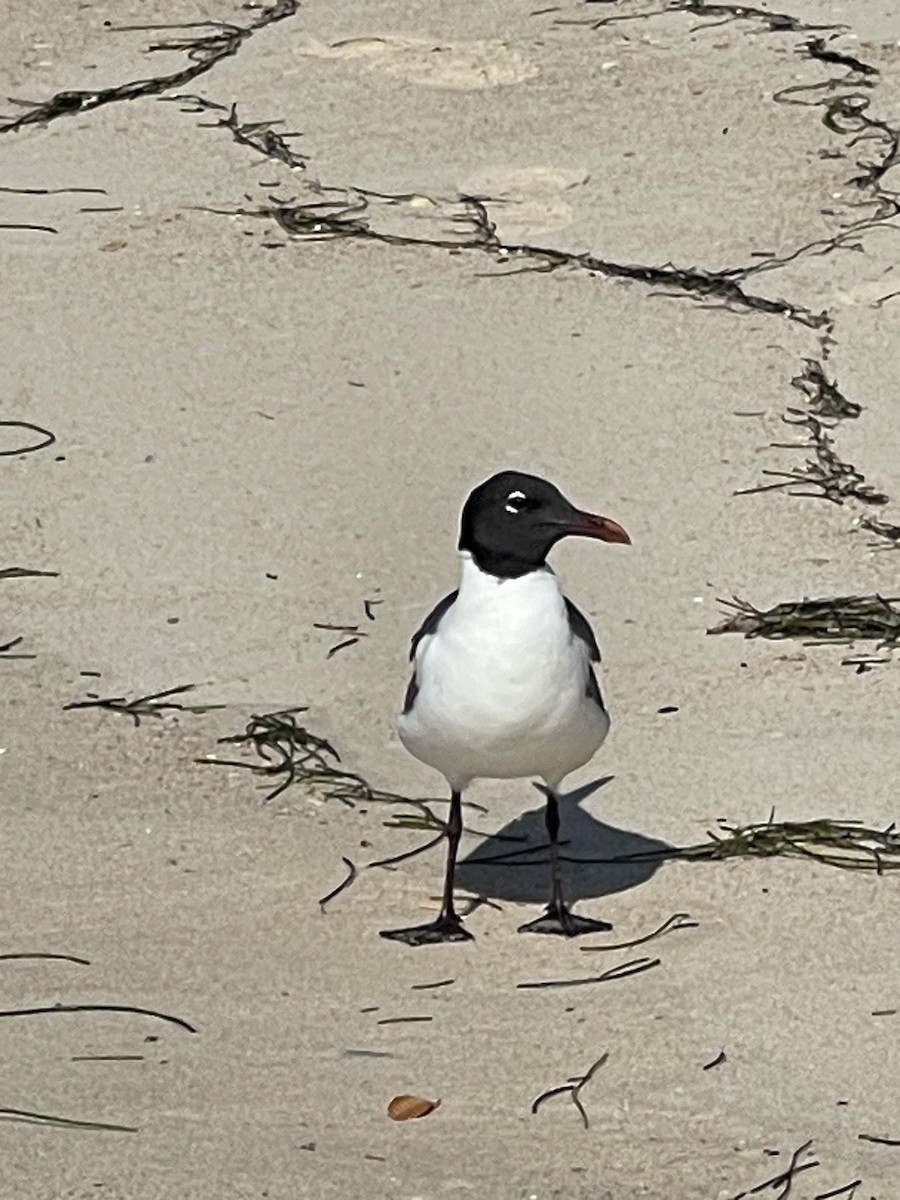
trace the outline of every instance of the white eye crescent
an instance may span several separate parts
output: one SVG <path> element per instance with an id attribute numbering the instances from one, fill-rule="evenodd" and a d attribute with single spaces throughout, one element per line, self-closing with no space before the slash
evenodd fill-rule
<path id="1" fill-rule="evenodd" d="M 521 510 L 522 504 L 526 499 L 525 493 L 517 490 L 510 493 L 507 498 L 507 502 L 505 506 L 505 510 L 510 513 L 515 515 Z"/>

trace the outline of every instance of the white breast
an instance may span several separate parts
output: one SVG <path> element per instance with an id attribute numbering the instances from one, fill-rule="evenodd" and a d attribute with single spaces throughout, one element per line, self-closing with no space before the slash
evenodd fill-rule
<path id="1" fill-rule="evenodd" d="M 474 777 L 542 777 L 554 788 L 566 774 L 587 762 L 605 738 L 609 723 L 606 713 L 586 694 L 590 664 L 587 646 L 572 635 L 564 598 L 554 573 L 547 567 L 515 579 L 499 579 L 480 571 L 468 555 L 463 555 L 462 575 L 458 598 L 440 621 L 437 633 L 421 639 L 416 654 L 417 695 L 411 712 L 401 716 L 398 727 L 402 742 L 416 757 L 441 771 L 454 787 L 463 787 Z"/>

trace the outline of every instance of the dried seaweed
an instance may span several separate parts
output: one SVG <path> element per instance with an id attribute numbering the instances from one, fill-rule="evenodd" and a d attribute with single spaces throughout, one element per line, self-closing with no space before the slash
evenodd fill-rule
<path id="1" fill-rule="evenodd" d="M 303 136 L 298 132 L 277 131 L 275 127 L 284 123 L 280 120 L 264 121 L 252 123 L 239 122 L 235 103 L 229 107 L 196 95 L 180 94 L 172 96 L 161 96 L 160 101 L 180 103 L 191 107 L 182 107 L 183 112 L 219 111 L 228 114 L 212 123 L 201 123 L 200 127 L 220 127 L 230 130 L 235 143 L 254 149 L 265 157 L 282 163 L 293 169 L 305 170 L 308 157 L 291 150 L 288 141 Z"/>
<path id="2" fill-rule="evenodd" d="M 709 831 L 710 841 L 661 853 L 668 857 L 685 860 L 719 861 L 740 857 L 782 857 L 803 859 L 841 868 L 874 872 L 879 875 L 900 869 L 900 832 L 893 823 L 882 829 L 868 828 L 858 821 L 823 818 L 798 822 L 776 822 L 771 817 L 767 822 L 738 826 L 719 820 L 719 832 Z"/>
<path id="3" fill-rule="evenodd" d="M 300 205 L 282 205 L 259 212 L 272 218 L 292 237 L 372 240 L 394 246 L 422 246 L 456 251 L 465 250 L 487 253 L 507 275 L 524 270 L 554 271 L 564 268 L 581 270 L 593 275 L 637 282 L 736 310 L 753 310 L 783 316 L 811 328 L 822 328 L 829 322 L 828 314 L 814 313 L 806 308 L 744 291 L 742 282 L 749 272 L 740 268 L 712 272 L 701 268 L 619 263 L 588 253 L 574 253 L 526 243 L 507 243 L 500 240 L 482 199 L 471 196 L 459 197 L 465 211 L 458 223 L 459 235 L 447 239 L 383 233 L 373 230 L 364 216 L 371 197 L 378 194 L 352 188 L 353 203 L 341 202 L 336 212 L 329 202 Z M 403 202 L 408 196 L 378 197 L 383 200 Z"/>
<path id="4" fill-rule="evenodd" d="M 888 503 L 889 497 L 865 482 L 865 476 L 855 465 L 840 458 L 835 449 L 828 427 L 817 417 L 811 414 L 797 414 L 798 410 L 791 409 L 782 419 L 786 424 L 808 430 L 809 438 L 803 447 L 811 451 L 802 468 L 792 471 L 763 470 L 761 474 L 778 481 L 735 491 L 734 495 L 750 495 L 787 488 L 788 495 L 824 499 L 841 506 L 850 499 L 870 505 L 880 506 Z M 771 443 L 772 448 L 795 449 L 796 443 Z M 802 484 L 802 491 L 794 486 Z"/>
<path id="5" fill-rule="evenodd" d="M 531 1106 L 531 1114 L 536 1114 L 543 1103 L 549 1099 L 558 1095 L 568 1094 L 579 1113 L 585 1130 L 589 1129 L 589 1119 L 580 1098 L 581 1091 L 607 1061 L 609 1057 L 609 1052 L 605 1052 L 588 1070 L 584 1075 L 572 1078 L 567 1084 L 552 1088 L 540 1094 L 533 1102 Z"/>
<path id="6" fill-rule="evenodd" d="M 297 715 L 307 711 L 305 705 L 269 713 L 252 715 L 243 733 L 219 738 L 218 743 L 251 746 L 262 762 L 216 758 L 209 756 L 194 759 L 197 763 L 241 768 L 269 778 L 282 778 L 266 796 L 267 802 L 277 797 L 293 784 L 300 783 L 314 788 L 327 799 L 337 799 L 349 807 L 364 802 L 381 802 L 411 806 L 416 812 L 398 815 L 390 824 L 396 827 L 439 829 L 443 837 L 443 824 L 431 811 L 426 802 L 375 788 L 359 774 L 343 769 L 339 754 L 329 741 L 316 735 L 298 722 Z"/>
<path id="7" fill-rule="evenodd" d="M 800 858 L 836 867 L 884 873 L 900 869 L 900 832 L 892 823 L 883 829 L 866 828 L 860 821 L 823 818 L 806 821 L 776 822 L 773 811 L 765 822 L 740 825 L 719 819 L 717 832 L 709 831 L 709 841 L 685 847 L 671 846 L 659 849 L 605 857 L 560 856 L 565 861 L 580 865 L 611 865 L 642 862 L 680 861 L 721 861 L 733 858 L 764 858 L 779 857 Z M 522 863 L 521 857 L 526 851 L 514 851 L 473 860 L 511 868 L 530 864 Z M 668 922 L 650 936 L 657 936 L 671 928 L 688 928 L 688 923 L 671 927 Z"/>
<path id="8" fill-rule="evenodd" d="M 889 543 L 888 545 L 873 544 L 874 548 L 881 550 L 890 550 L 900 548 L 900 526 L 872 518 L 863 518 L 860 525 Z"/>
<path id="9" fill-rule="evenodd" d="M 780 103 L 823 108 L 822 121 L 829 131 L 850 138 L 849 145 L 852 149 L 860 143 L 874 140 L 884 147 L 879 161 L 857 163 L 860 173 L 847 180 L 847 184 L 861 191 L 869 190 L 873 192 L 872 202 L 877 206 L 874 221 L 860 222 L 858 227 L 880 224 L 900 214 L 900 204 L 894 194 L 882 189 L 881 183 L 887 172 L 900 162 L 900 132 L 883 119 L 870 115 L 871 98 L 860 88 L 873 88 L 875 78 L 852 72 L 841 79 L 830 78 L 817 84 L 792 85 L 775 93 L 773 99 Z"/>
<path id="10" fill-rule="evenodd" d="M 874 138 L 882 142 L 885 150 L 878 161 L 859 163 L 860 173 L 847 182 L 858 189 L 874 191 L 873 199 L 862 202 L 876 204 L 875 219 L 859 221 L 831 238 L 816 240 L 784 256 L 774 256 L 741 271 L 738 277 L 743 286 L 752 275 L 772 270 L 809 253 L 826 254 L 842 248 L 862 249 L 858 236 L 865 229 L 880 225 L 900 212 L 900 203 L 894 195 L 880 189 L 881 181 L 889 169 L 900 161 L 900 132 L 881 119 L 869 115 L 870 97 L 865 93 L 874 87 L 879 77 L 878 68 L 850 54 L 836 49 L 820 36 L 809 38 L 796 48 L 798 54 L 821 63 L 845 68 L 844 74 L 814 83 L 793 85 L 780 89 L 774 96 L 776 102 L 823 107 L 822 119 L 828 130 L 851 137 L 850 146 Z M 596 28 L 624 21 L 643 20 L 676 12 L 721 18 L 695 27 L 707 29 L 733 21 L 753 21 L 769 32 L 798 32 L 821 33 L 849 28 L 840 23 L 810 24 L 790 14 L 774 12 L 750 5 L 705 2 L 701 0 L 672 0 L 661 8 L 643 12 L 624 12 L 590 21 L 560 18 L 557 24 L 584 24 Z M 812 327 L 829 331 L 833 320 L 826 314 L 816 314 L 819 323 Z"/>
<path id="11" fill-rule="evenodd" d="M 722 24 L 739 20 L 752 20 L 761 23 L 766 31 L 772 32 L 826 31 L 847 27 L 835 23 L 821 24 L 813 24 L 805 23 L 793 15 L 741 4 L 710 3 L 705 0 L 672 0 L 669 11 L 681 11 L 700 16 L 719 16 L 725 19 L 714 24 Z M 701 28 L 711 28 L 710 24 Z"/>
<path id="12" fill-rule="evenodd" d="M 46 123 L 61 116 L 90 111 L 110 103 L 160 94 L 173 88 L 182 88 L 208 72 L 217 64 L 234 55 L 253 34 L 270 25 L 293 16 L 299 11 L 299 0 L 275 0 L 261 9 L 246 27 L 215 20 L 199 22 L 111 27 L 111 32 L 147 29 L 209 29 L 213 32 L 189 37 L 173 38 L 150 45 L 149 51 L 183 51 L 191 64 L 171 74 L 153 77 L 93 91 L 71 90 L 59 92 L 45 102 L 12 101 L 27 106 L 28 111 L 19 117 L 0 122 L 0 133 L 15 132 L 29 125 Z"/>
<path id="13" fill-rule="evenodd" d="M 864 596 L 830 597 L 778 603 L 768 610 L 761 610 L 736 597 L 718 602 L 737 612 L 718 625 L 707 630 L 708 634 L 739 633 L 748 638 L 762 637 L 771 640 L 798 639 L 809 645 L 828 643 L 847 643 L 858 640 L 877 640 L 879 648 L 893 646 L 900 637 L 900 608 L 896 607 L 900 598 L 887 598 L 875 594 Z"/>
<path id="14" fill-rule="evenodd" d="M 696 27 L 702 30 L 740 20 L 759 22 L 765 32 L 824 31 L 846 27 L 834 23 L 826 24 L 809 24 L 792 15 L 741 4 L 709 3 L 704 0 L 672 0 L 663 8 L 637 13 L 625 13 L 599 19 L 585 20 L 560 19 L 555 23 L 563 25 L 586 25 L 594 29 L 614 23 L 646 19 L 651 17 L 681 12 L 702 17 L 719 17 L 723 19 Z M 605 0 L 586 0 L 586 3 L 597 3 Z"/>
<path id="15" fill-rule="evenodd" d="M 791 385 L 803 393 L 807 401 L 807 412 L 818 418 L 829 420 L 857 419 L 863 410 L 861 405 L 848 399 L 839 388 L 837 380 L 828 378 L 822 365 L 817 359 L 805 358 L 802 372 L 791 379 Z"/>
<path id="16" fill-rule="evenodd" d="M 854 221 L 851 226 L 829 237 L 814 239 L 782 255 L 767 254 L 751 266 L 745 269 L 745 279 L 763 273 L 777 270 L 804 257 L 823 257 L 841 250 L 847 250 L 859 253 L 864 251 L 861 234 L 871 228 L 881 227 L 885 222 L 876 218 Z M 827 347 L 833 329 L 834 321 L 831 317 L 823 326 L 823 346 Z"/>
<path id="17" fill-rule="evenodd" d="M 863 410 L 860 404 L 847 398 L 834 378 L 830 378 L 818 358 L 803 358 L 803 370 L 791 379 L 791 385 L 804 395 L 806 408 L 789 407 L 781 419 L 787 425 L 805 430 L 809 438 L 804 447 L 812 452 L 801 467 L 791 471 L 763 470 L 761 474 L 776 481 L 736 490 L 734 495 L 748 495 L 785 489 L 789 495 L 822 499 L 841 505 L 850 500 L 869 505 L 879 506 L 888 503 L 889 497 L 866 482 L 864 474 L 853 464 L 842 459 L 835 449 L 831 434 L 840 421 L 859 418 Z M 798 443 L 771 442 L 771 448 L 795 450 Z M 831 246 L 836 246 L 839 239 L 834 239 Z"/>
<path id="18" fill-rule="evenodd" d="M 872 77 L 880 75 L 879 69 L 862 61 L 854 56 L 830 49 L 823 38 L 811 38 L 798 49 L 798 53 L 825 63 L 840 65 L 847 67 L 851 73 Z"/>
<path id="19" fill-rule="evenodd" d="M 830 326 L 828 313 L 815 313 L 805 307 L 745 291 L 742 284 L 759 266 L 712 271 L 700 268 L 619 263 L 588 253 L 576 253 L 525 243 L 504 243 L 498 236 L 482 197 L 460 195 L 461 212 L 453 218 L 456 229 L 446 237 L 381 232 L 373 227 L 366 215 L 373 201 L 394 205 L 408 203 L 416 198 L 413 194 L 389 194 L 359 187 L 338 188 L 315 185 L 319 198 L 309 202 L 271 200 L 271 204 L 255 208 L 221 209 L 197 205 L 199 211 L 272 220 L 291 238 L 302 240 L 349 240 L 370 241 L 394 247 L 418 247 L 454 251 L 476 251 L 487 254 L 503 269 L 501 276 L 534 270 L 548 272 L 565 268 L 584 271 L 591 275 L 633 281 L 732 309 L 757 311 L 782 316 L 815 330 Z M 225 111 L 224 106 L 198 96 L 167 98 L 189 100 L 193 111 Z M 257 128 L 240 124 L 235 106 L 230 106 L 228 119 L 215 122 L 233 132 Z M 264 145 L 256 143 L 255 148 L 267 154 Z M 278 152 L 267 156 L 281 159 Z"/>
<path id="20" fill-rule="evenodd" d="M 499 238 L 482 199 L 471 196 L 459 197 L 464 212 L 457 222 L 459 232 L 452 239 L 383 233 L 373 229 L 364 216 L 371 197 L 379 195 L 356 187 L 344 193 L 347 198 L 339 202 L 324 201 L 264 208 L 244 215 L 270 216 L 292 237 L 318 240 L 343 238 L 370 240 L 393 246 L 416 246 L 458 251 L 479 251 L 489 255 L 506 275 L 525 270 L 553 271 L 568 267 L 612 279 L 630 280 L 736 310 L 752 310 L 783 316 L 811 328 L 822 328 L 830 321 L 826 313 L 815 313 L 804 307 L 746 292 L 741 285 L 752 269 L 738 268 L 712 272 L 701 268 L 619 263 L 588 253 L 576 253 L 525 243 L 505 243 Z M 380 195 L 379 199 L 397 203 L 407 201 L 409 197 Z"/>
<path id="21" fill-rule="evenodd" d="M 161 718 L 169 711 L 177 711 L 200 715 L 224 708 L 223 704 L 208 704 L 190 705 L 171 700 L 170 697 L 193 691 L 197 684 L 180 685 L 155 693 L 140 696 L 130 700 L 124 697 L 100 697 L 92 695 L 87 700 L 71 702 L 63 706 L 63 711 L 91 708 L 99 708 L 107 711 L 126 714 L 132 718 L 136 727 L 140 726 L 142 716 Z"/>

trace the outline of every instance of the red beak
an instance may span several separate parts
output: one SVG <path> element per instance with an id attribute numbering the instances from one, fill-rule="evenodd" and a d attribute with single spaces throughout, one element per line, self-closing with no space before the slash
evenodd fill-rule
<path id="1" fill-rule="evenodd" d="M 567 535 L 576 535 L 594 538 L 610 543 L 631 544 L 631 539 L 623 527 L 610 518 L 583 512 L 579 512 L 575 520 L 564 528 Z"/>

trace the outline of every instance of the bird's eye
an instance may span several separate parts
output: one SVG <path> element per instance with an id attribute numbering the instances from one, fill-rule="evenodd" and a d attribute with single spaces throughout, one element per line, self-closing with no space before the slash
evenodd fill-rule
<path id="1" fill-rule="evenodd" d="M 514 515 L 518 513 L 528 506 L 528 501 L 526 495 L 522 492 L 517 490 L 511 492 L 507 497 L 505 507 L 507 512 Z"/>

